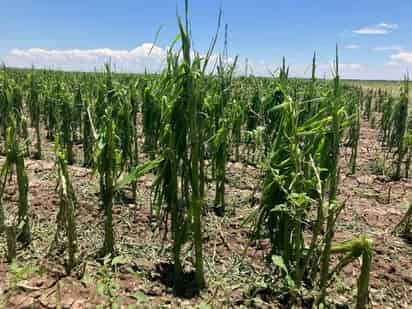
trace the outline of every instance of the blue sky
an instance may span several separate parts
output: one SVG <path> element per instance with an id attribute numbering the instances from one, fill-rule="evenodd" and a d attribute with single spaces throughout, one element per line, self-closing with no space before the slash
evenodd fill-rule
<path id="1" fill-rule="evenodd" d="M 328 74 L 334 54 L 335 43 L 339 43 L 343 78 L 401 79 L 404 73 L 412 68 L 412 44 L 410 32 L 412 28 L 412 2 L 407 0 L 390 1 L 376 0 L 339 1 L 331 0 L 246 1 L 240 0 L 191 0 L 190 7 L 195 47 L 201 52 L 206 50 L 216 27 L 219 8 L 223 7 L 223 23 L 229 24 L 229 51 L 232 56 L 239 55 L 243 62 L 247 56 L 255 74 L 264 75 L 275 68 L 284 54 L 295 76 L 304 76 L 314 51 L 319 55 L 319 75 Z M 176 17 L 176 7 L 183 8 L 184 0 L 118 1 L 78 1 L 42 1 L 0 0 L 0 60 L 11 66 L 34 66 L 78 70 L 94 70 L 110 57 L 118 66 L 118 70 L 138 72 L 146 69 L 157 71 L 163 62 L 164 50 L 177 34 Z M 154 52 L 148 56 L 155 34 L 161 25 L 161 31 Z M 221 32 L 217 53 L 223 49 L 223 31 Z"/>

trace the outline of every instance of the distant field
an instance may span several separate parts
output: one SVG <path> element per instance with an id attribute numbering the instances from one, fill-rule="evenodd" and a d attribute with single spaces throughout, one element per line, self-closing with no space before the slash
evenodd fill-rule
<path id="1" fill-rule="evenodd" d="M 401 81 L 387 81 L 361 80 L 347 80 L 346 83 L 351 85 L 360 86 L 364 88 L 373 88 L 377 89 L 379 88 L 387 90 L 393 92 L 398 92 L 401 84 Z"/>

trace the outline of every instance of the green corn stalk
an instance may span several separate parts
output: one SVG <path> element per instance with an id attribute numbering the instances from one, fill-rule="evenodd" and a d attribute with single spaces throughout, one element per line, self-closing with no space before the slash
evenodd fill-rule
<path id="1" fill-rule="evenodd" d="M 4 209 L 2 203 L 2 201 L 0 201 L 0 235 L 2 234 L 6 227 L 5 222 L 6 219 Z"/>
<path id="2" fill-rule="evenodd" d="M 365 119 L 369 121 L 371 119 L 372 109 L 372 104 L 373 96 L 371 92 L 369 92 L 366 96 L 365 100 L 366 99 L 364 107 L 364 113 L 363 115 L 364 119 Z"/>
<path id="3" fill-rule="evenodd" d="M 409 114 L 408 119 L 408 124 L 407 133 L 405 137 L 405 146 L 407 158 L 406 157 L 405 168 L 405 178 L 409 178 L 409 175 L 412 158 L 412 114 Z"/>
<path id="4" fill-rule="evenodd" d="M 204 276 L 203 259 L 202 236 L 201 211 L 202 205 L 202 196 L 200 196 L 200 187 L 199 170 L 200 156 L 199 158 L 200 145 L 198 125 L 199 110 L 198 101 L 195 92 L 196 91 L 191 68 L 191 51 L 190 36 L 188 13 L 188 0 L 185 0 L 185 11 L 186 21 L 185 28 L 178 17 L 182 46 L 183 61 L 182 66 L 182 89 L 183 93 L 182 98 L 182 104 L 187 106 L 187 112 L 193 117 L 189 117 L 189 129 L 188 133 L 190 154 L 190 168 L 191 172 L 190 177 L 190 183 L 192 192 L 190 200 L 190 206 L 193 213 L 193 230 L 194 236 L 195 258 L 196 281 L 199 288 L 202 289 L 206 285 Z"/>
<path id="5" fill-rule="evenodd" d="M 265 131 L 265 152 L 267 153 L 271 148 L 271 144 L 273 139 L 275 138 L 281 115 L 277 107 L 282 103 L 284 99 L 287 86 L 288 76 L 288 69 L 285 64 L 285 58 L 283 58 L 283 63 L 279 75 L 279 82 L 274 91 L 270 90 L 270 91 L 265 98 L 262 103 L 263 111 L 263 116 Z"/>
<path id="6" fill-rule="evenodd" d="M 55 143 L 56 163 L 58 170 L 58 190 L 60 199 L 59 210 L 57 216 L 57 223 L 56 221 L 57 228 L 55 236 L 54 245 L 57 245 L 60 240 L 65 234 L 67 237 L 67 242 L 66 246 L 68 253 L 68 258 L 66 266 L 66 270 L 69 275 L 76 263 L 75 256 L 77 249 L 77 241 L 75 217 L 75 210 L 77 207 L 77 200 L 70 179 L 67 166 L 66 153 L 60 150 L 58 139 L 57 138 Z"/>
<path id="7" fill-rule="evenodd" d="M 237 59 L 235 59 L 234 63 L 226 68 L 225 63 L 224 65 L 221 57 L 219 58 L 218 73 L 218 94 L 214 112 L 215 137 L 213 143 L 213 154 L 212 158 L 214 171 L 214 175 L 216 179 L 216 190 L 214 210 L 216 215 L 220 216 L 224 216 L 225 210 L 225 198 L 224 200 L 225 190 L 226 166 L 229 156 L 228 152 L 229 146 L 229 135 L 230 125 L 233 127 L 235 123 L 239 122 L 233 115 L 235 111 L 233 105 L 229 103 L 233 73 L 236 66 Z M 231 124 L 228 123 L 230 120 Z"/>
<path id="8" fill-rule="evenodd" d="M 279 82 L 282 86 L 286 86 L 287 80 L 288 82 L 289 72 L 289 67 L 286 66 L 286 59 L 284 56 L 282 59 L 282 65 L 279 72 Z"/>
<path id="9" fill-rule="evenodd" d="M 115 91 L 115 97 L 118 101 L 119 107 L 118 115 L 116 121 L 116 134 L 119 138 L 119 146 L 122 153 L 122 160 L 120 168 L 122 170 L 127 170 L 129 173 L 134 160 L 133 155 L 133 149 L 134 143 L 133 141 L 135 137 L 134 129 L 133 110 L 132 102 L 129 98 L 128 94 L 124 88 L 116 84 Z"/>
<path id="10" fill-rule="evenodd" d="M 393 111 L 393 98 L 394 97 L 390 96 L 385 99 L 385 100 L 382 106 L 382 115 L 380 125 L 382 137 L 382 146 L 386 144 L 389 144 L 390 131 L 391 127 L 391 119 Z"/>
<path id="11" fill-rule="evenodd" d="M 152 159 L 157 147 L 157 142 L 159 133 L 160 115 L 160 105 L 158 101 L 156 101 L 151 89 L 148 85 L 144 90 L 142 95 L 143 101 L 142 105 L 143 125 L 143 131 L 145 139 L 144 142 L 145 148 L 150 152 Z"/>
<path id="12" fill-rule="evenodd" d="M 251 162 L 255 161 L 250 159 L 250 151 L 255 157 L 256 149 L 256 142 L 253 138 L 253 133 L 257 129 L 258 125 L 259 117 L 259 112 L 261 108 L 261 103 L 259 95 L 259 91 L 258 87 L 255 87 L 253 96 L 252 96 L 250 104 L 249 104 L 246 116 L 246 130 L 248 133 L 247 141 L 248 145 L 247 150 L 247 156 L 249 161 Z"/>
<path id="13" fill-rule="evenodd" d="M 10 116 L 11 116 L 13 112 L 12 103 L 12 94 L 13 90 L 11 85 L 11 81 L 6 77 L 4 77 L 3 83 L 0 95 L 0 109 L 1 115 L 0 113 L 2 129 L 2 134 L 4 138 L 5 143 L 6 141 L 6 135 L 7 129 L 9 126 Z M 7 148 L 7 145 L 4 145 L 4 148 Z"/>
<path id="14" fill-rule="evenodd" d="M 112 119 L 112 114 L 110 109 L 107 110 L 104 121 L 105 125 L 98 144 L 97 165 L 97 169 L 101 178 L 100 187 L 102 202 L 102 207 L 104 211 L 104 243 L 99 256 L 115 255 L 115 249 L 113 225 L 113 216 L 112 212 L 115 183 L 115 178 L 117 171 L 117 163 L 119 160 L 119 153 L 116 148 L 115 124 Z"/>
<path id="15" fill-rule="evenodd" d="M 410 203 L 408 210 L 398 224 L 397 224 L 392 233 L 406 238 L 407 239 L 412 239 L 412 203 Z"/>
<path id="16" fill-rule="evenodd" d="M 24 141 L 25 146 L 25 150 L 24 153 L 26 157 L 30 156 L 30 147 L 31 141 L 29 137 L 28 126 L 27 122 L 27 118 L 23 115 L 21 116 L 20 125 L 21 131 L 21 135 Z"/>
<path id="17" fill-rule="evenodd" d="M 1 134 L 4 138 L 7 127 L 8 115 L 9 114 L 8 109 L 8 99 L 9 97 L 7 84 L 8 86 L 8 81 L 4 68 L 1 72 L 0 79 L 0 118 Z"/>
<path id="18" fill-rule="evenodd" d="M 331 251 L 331 246 L 334 234 L 334 227 L 337 216 L 339 213 L 339 208 L 336 204 L 336 200 L 338 184 L 338 172 L 339 150 L 341 135 L 341 116 L 339 115 L 341 102 L 338 53 L 338 49 L 336 46 L 336 51 L 335 74 L 333 92 L 331 100 L 331 109 L 330 113 L 332 118 L 332 127 L 329 135 L 331 148 L 328 152 L 330 163 L 328 171 L 328 183 L 329 205 L 327 217 L 326 232 L 323 251 L 320 262 L 320 283 L 319 281 L 320 296 L 316 304 L 324 303 L 326 295 L 327 283 L 329 272 L 329 262 Z"/>
<path id="19" fill-rule="evenodd" d="M 27 97 L 29 107 L 31 120 L 31 124 L 35 129 L 36 139 L 35 146 L 34 159 L 38 160 L 42 159 L 41 133 L 40 135 L 40 124 L 41 110 L 40 105 L 41 105 L 38 91 L 39 87 L 39 84 L 35 78 L 33 69 L 30 76 L 30 86 L 28 98 Z"/>
<path id="20" fill-rule="evenodd" d="M 72 120 L 73 118 L 72 129 L 72 137 L 73 141 L 77 141 L 79 139 L 79 135 L 82 131 L 82 127 L 83 123 L 82 118 L 84 116 L 83 109 L 84 102 L 83 102 L 81 85 L 79 85 L 76 90 L 76 92 L 74 98 L 73 111 L 73 115 Z"/>
<path id="21" fill-rule="evenodd" d="M 67 161 L 70 166 L 75 162 L 73 146 L 73 122 L 74 124 L 73 117 L 73 105 L 70 101 L 68 94 L 63 87 L 63 85 L 59 86 L 60 92 L 59 91 L 60 114 L 60 139 L 62 143 L 65 147 L 67 155 Z"/>
<path id="22" fill-rule="evenodd" d="M 6 130 L 6 145 L 7 153 L 5 165 L 2 170 L 3 177 L 6 179 L 8 173 L 13 165 L 15 166 L 16 170 L 19 196 L 18 219 L 18 233 L 17 240 L 26 245 L 31 242 L 31 234 L 29 220 L 28 184 L 28 178 L 25 171 L 24 160 L 24 151 L 21 150 L 18 143 L 15 127 L 11 126 Z M 11 117 L 9 123 L 14 124 L 14 117 Z M 1 189 L 4 191 L 5 181 Z"/>
<path id="23" fill-rule="evenodd" d="M 395 180 L 399 180 L 401 177 L 401 168 L 406 151 L 405 150 L 405 135 L 407 131 L 408 108 L 409 100 L 409 81 L 407 77 L 405 77 L 404 83 L 403 83 L 399 100 L 394 109 L 392 116 L 391 144 L 396 146 L 397 155 L 396 164 L 396 168 L 394 178 Z"/>
<path id="24" fill-rule="evenodd" d="M 203 181 L 203 170 L 204 140 L 207 136 L 201 129 L 207 130 L 202 119 L 202 112 L 206 110 L 205 103 L 207 97 L 203 87 L 205 83 L 205 70 L 211 54 L 212 47 L 206 58 L 201 60 L 199 55 L 195 55 L 192 62 L 192 56 L 188 15 L 188 5 L 187 0 L 185 13 L 186 21 L 184 26 L 179 16 L 178 23 L 180 32 L 181 52 L 175 54 L 169 49 L 166 68 L 161 74 L 159 87 L 164 89 L 165 96 L 161 96 L 161 116 L 163 128 L 160 141 L 160 146 L 164 157 L 159 166 L 155 183 L 155 202 L 157 206 L 157 214 L 159 218 L 166 227 L 171 224 L 173 247 L 174 273 L 174 287 L 176 292 L 179 288 L 179 284 L 183 270 L 180 259 L 180 253 L 182 245 L 191 235 L 194 246 L 196 282 L 199 289 L 203 288 L 206 284 L 204 276 L 203 259 L 202 219 L 203 195 L 202 189 Z"/>
<path id="25" fill-rule="evenodd" d="M 113 201 L 115 194 L 131 183 L 135 182 L 141 176 L 158 166 L 162 160 L 154 160 L 140 166 L 136 166 L 127 174 L 121 178 L 120 163 L 122 159 L 122 155 L 121 150 L 117 148 L 118 137 L 116 135 L 116 126 L 113 117 L 113 112 L 109 106 L 102 121 L 103 126 L 97 134 L 91 115 L 89 114 L 89 119 L 96 147 L 96 160 L 95 167 L 100 177 L 100 192 L 102 203 L 102 208 L 104 212 L 104 242 L 99 254 L 100 257 L 113 256 L 116 254 L 115 245 L 115 241 L 113 225 Z"/>
<path id="26" fill-rule="evenodd" d="M 94 108 L 94 112 L 95 124 L 96 128 L 101 128 L 105 125 L 103 121 L 108 104 L 108 100 L 106 100 L 106 90 L 104 86 L 100 86 L 98 90 L 98 93 L 96 102 Z"/>
<path id="27" fill-rule="evenodd" d="M 17 141 L 15 136 L 13 139 L 14 148 L 16 152 L 15 162 L 18 185 L 19 197 L 18 225 L 21 229 L 18 240 L 25 244 L 30 243 L 31 239 L 31 234 L 29 222 L 29 213 L 28 190 L 28 179 L 27 175 L 25 171 L 24 160 L 24 152 L 17 148 Z"/>
<path id="28" fill-rule="evenodd" d="M 25 155 L 29 155 L 29 143 L 30 143 L 26 117 L 23 112 L 23 95 L 20 87 L 11 80 L 8 84 L 10 88 L 8 89 L 8 93 L 5 94 L 8 102 L 4 103 L 8 105 L 8 107 L 4 109 L 5 115 L 9 120 L 5 122 L 9 124 L 10 117 L 16 121 L 16 124 L 12 124 L 15 126 L 16 134 L 24 139 L 25 147 L 26 148 Z"/>
<path id="29" fill-rule="evenodd" d="M 312 63 L 312 70 L 311 79 L 306 88 L 304 94 L 303 101 L 305 112 L 306 113 L 301 113 L 300 119 L 299 122 L 301 123 L 306 120 L 312 117 L 317 110 L 316 95 L 317 97 L 316 80 L 316 51 L 313 56 Z"/>
<path id="30" fill-rule="evenodd" d="M 23 115 L 23 96 L 21 88 L 17 85 L 13 85 L 12 93 L 11 104 L 12 111 L 15 116 L 15 120 L 18 122 L 21 122 L 21 119 Z M 17 126 L 16 129 L 17 130 L 17 134 L 21 136 L 22 134 L 20 126 Z"/>
<path id="31" fill-rule="evenodd" d="M 13 225 L 6 227 L 7 250 L 7 262 L 11 263 L 16 259 L 17 253 L 17 246 L 16 231 L 16 227 Z"/>
<path id="32" fill-rule="evenodd" d="M 4 230 L 6 226 L 5 224 L 6 218 L 5 212 L 3 206 L 2 199 L 7 181 L 8 168 L 7 160 L 0 170 L 0 236 Z"/>
<path id="33" fill-rule="evenodd" d="M 376 95 L 375 100 L 375 106 L 374 111 L 377 112 L 381 112 L 382 108 L 382 104 L 384 96 L 383 93 L 382 89 L 379 88 Z"/>
<path id="34" fill-rule="evenodd" d="M 373 251 L 372 246 L 372 241 L 363 237 L 361 238 L 353 239 L 337 245 L 333 245 L 331 248 L 331 254 L 344 254 L 344 255 L 336 266 L 329 274 L 329 280 L 331 281 L 334 275 L 336 275 L 347 265 L 361 256 L 362 260 L 361 272 L 358 279 L 357 286 L 356 309 L 365 309 L 368 302 L 369 294 L 369 281 Z"/>
<path id="35" fill-rule="evenodd" d="M 351 173 L 354 175 L 356 172 L 356 167 L 358 151 L 358 147 L 360 135 L 360 127 L 361 129 L 360 120 L 360 115 L 359 106 L 357 107 L 356 116 L 356 127 L 354 132 L 354 142 L 351 149 L 351 155 L 350 159 L 351 165 Z"/>
<path id="36" fill-rule="evenodd" d="M 376 117 L 375 113 L 372 113 L 370 120 L 370 127 L 373 129 L 375 129 L 376 125 Z"/>
<path id="37" fill-rule="evenodd" d="M 100 177 L 100 192 L 104 214 L 104 241 L 102 249 L 100 251 L 100 256 L 115 255 L 115 243 L 113 227 L 113 199 L 116 193 L 120 191 L 123 187 L 135 181 L 144 173 L 158 165 L 157 161 L 153 162 L 148 162 L 148 165 L 137 166 L 129 171 L 123 180 L 119 180 L 122 170 L 121 164 L 123 155 L 121 147 L 121 140 L 116 134 L 118 131 L 115 121 L 121 119 L 122 113 L 122 101 L 119 101 L 119 91 L 113 91 L 114 87 L 110 75 L 110 69 L 107 67 L 106 89 L 108 89 L 106 98 L 108 103 L 103 103 L 107 106 L 104 117 L 99 121 L 101 126 L 97 134 L 90 111 L 88 109 L 88 116 L 96 147 L 96 160 L 95 167 Z"/>
<path id="38" fill-rule="evenodd" d="M 83 118 L 82 116 L 83 123 L 82 127 L 83 131 L 83 166 L 85 167 L 89 167 L 89 168 L 93 166 L 93 134 L 91 124 L 88 118 L 92 116 L 91 115 L 89 116 L 90 111 L 93 107 L 93 102 L 91 98 L 89 100 L 85 100 L 83 106 Z"/>
<path id="39" fill-rule="evenodd" d="M 129 93 L 130 97 L 130 103 L 132 107 L 132 111 L 131 115 L 132 119 L 132 126 L 131 137 L 133 141 L 132 157 L 131 158 L 133 166 L 139 166 L 139 144 L 137 132 L 138 128 L 138 124 L 137 120 L 139 111 L 139 104 L 136 91 L 136 86 L 130 85 Z M 134 203 L 137 203 L 137 183 L 135 180 L 132 184 L 132 188 L 133 198 Z"/>
<path id="40" fill-rule="evenodd" d="M 231 118 L 232 126 L 232 139 L 234 144 L 235 150 L 234 149 L 235 155 L 235 161 L 238 162 L 240 161 L 240 146 L 242 142 L 242 126 L 244 119 L 244 112 L 240 102 L 242 101 L 240 100 L 234 99 L 231 105 L 233 106 L 231 107 L 232 113 Z"/>
<path id="41" fill-rule="evenodd" d="M 55 133 L 57 122 L 56 117 L 57 112 L 55 111 L 56 107 L 56 103 L 53 100 L 50 94 L 47 93 L 44 102 L 44 112 L 46 119 L 46 128 L 47 132 L 46 133 L 46 138 L 50 141 L 54 139 Z"/>
<path id="42" fill-rule="evenodd" d="M 156 174 L 158 175 L 155 184 L 155 201 L 158 211 L 158 216 L 166 226 L 169 221 L 171 225 L 172 241 L 172 250 L 174 270 L 174 290 L 176 291 L 180 283 L 183 271 L 180 254 L 182 246 L 186 240 L 189 225 L 189 221 L 187 211 L 188 207 L 186 198 L 188 197 L 186 179 L 187 160 L 185 151 L 187 150 L 187 121 L 185 121 L 185 107 L 181 101 L 176 99 L 169 101 L 166 97 L 162 97 L 162 122 L 164 128 L 160 142 L 164 159 L 160 164 Z M 162 73 L 172 79 L 174 78 L 173 71 L 169 70 Z M 170 51 L 167 59 L 170 65 L 175 64 Z M 186 177 L 180 177 L 180 186 L 181 190 L 179 192 L 178 185 L 179 181 L 178 174 Z M 163 210 L 162 205 L 164 201 L 167 207 Z"/>
<path id="43" fill-rule="evenodd" d="M 354 175 L 356 171 L 356 165 L 358 150 L 358 146 L 360 135 L 360 130 L 361 126 L 360 119 L 360 102 L 362 99 L 362 93 L 360 89 L 359 91 L 355 92 L 354 97 L 350 101 L 348 105 L 348 109 L 347 111 L 348 115 L 352 118 L 351 124 L 349 128 L 349 139 L 346 145 L 351 148 L 351 153 L 350 162 L 351 174 Z"/>
<path id="44" fill-rule="evenodd" d="M 305 113 L 300 109 L 299 102 L 294 101 L 291 96 L 286 95 L 276 110 L 280 116 L 280 120 L 268 159 L 263 165 L 266 171 L 260 208 L 256 218 L 254 234 L 257 238 L 267 235 L 271 244 L 271 257 L 277 260 L 281 258 L 282 263 L 287 271 L 292 303 L 298 302 L 293 287 L 298 288 L 307 280 L 311 280 L 313 285 L 315 277 L 311 275 L 311 268 L 316 264 L 316 273 L 318 273 L 319 260 L 325 257 L 322 243 L 319 239 L 326 219 L 330 222 L 326 225 L 333 230 L 331 234 L 327 232 L 326 241 L 332 241 L 334 224 L 340 209 L 332 210 L 325 217 L 323 183 L 329 184 L 328 188 L 334 188 L 335 194 L 329 197 L 335 200 L 337 183 L 333 181 L 332 177 L 337 177 L 337 168 L 332 165 L 328 165 L 328 171 L 322 182 L 320 172 L 324 164 L 321 158 L 325 151 L 330 158 L 330 153 L 337 163 L 337 146 L 340 142 L 343 108 L 339 100 L 339 89 L 335 89 L 331 96 L 327 98 L 321 107 L 321 111 L 303 122 L 299 112 Z M 308 219 L 308 215 L 311 209 L 318 212 L 313 225 L 313 233 L 309 248 L 304 245 L 304 224 Z M 328 282 L 328 275 L 325 279 L 325 287 Z M 335 81 L 335 87 L 340 87 L 339 83 Z M 331 100 L 337 100 L 331 107 Z"/>
<path id="45" fill-rule="evenodd" d="M 302 121 L 298 104 L 291 96 L 284 95 L 281 101 L 273 108 L 272 112 L 277 114 L 279 120 L 274 138 L 271 144 L 271 151 L 263 165 L 265 169 L 265 177 L 260 207 L 257 214 L 254 229 L 254 237 L 259 238 L 266 234 L 269 239 L 271 246 L 270 256 L 280 258 L 292 281 L 294 286 L 300 287 L 303 279 L 317 243 L 317 235 L 312 241 L 312 245 L 308 251 L 305 247 L 302 223 L 306 221 L 308 212 L 312 208 L 317 207 L 322 210 L 322 203 L 316 200 L 321 198 L 320 181 L 317 170 L 312 161 L 306 159 L 313 152 L 318 151 L 316 144 L 313 140 L 316 136 L 323 135 L 323 118 L 312 118 Z M 318 231 L 324 222 L 320 221 Z M 324 220 L 322 215 L 319 220 Z M 318 191 L 318 194 L 311 194 Z"/>
<path id="46" fill-rule="evenodd" d="M 221 120 L 222 124 L 217 132 L 213 143 L 214 155 L 215 170 L 216 184 L 216 189 L 214 207 L 215 214 L 219 216 L 224 216 L 225 210 L 225 190 L 226 170 L 226 166 L 228 158 L 228 137 L 227 126 L 225 120 Z"/>

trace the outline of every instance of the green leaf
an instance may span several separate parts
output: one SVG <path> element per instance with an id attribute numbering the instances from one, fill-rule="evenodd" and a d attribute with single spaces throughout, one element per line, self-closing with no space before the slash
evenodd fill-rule
<path id="1" fill-rule="evenodd" d="M 325 307 L 323 303 L 320 303 L 318 307 L 320 309 L 324 309 Z"/>
<path id="2" fill-rule="evenodd" d="M 115 191 L 118 191 L 122 189 L 131 183 L 152 170 L 158 167 L 163 160 L 163 158 L 161 157 L 154 160 L 148 162 L 142 165 L 140 165 L 134 168 L 130 173 L 126 175 L 119 181 L 117 183 L 115 187 Z"/>
<path id="3" fill-rule="evenodd" d="M 104 296 L 105 294 L 105 285 L 101 282 L 99 281 L 96 286 L 96 291 L 99 296 Z"/>
<path id="4" fill-rule="evenodd" d="M 93 278 L 87 275 L 84 275 L 81 280 L 81 284 L 82 282 L 86 287 L 90 286 L 93 282 Z"/>
<path id="5" fill-rule="evenodd" d="M 115 303 L 113 303 L 111 307 L 111 309 L 116 309 L 120 308 L 119 304 Z"/>
<path id="6" fill-rule="evenodd" d="M 131 296 L 134 298 L 140 303 L 144 303 L 148 302 L 148 297 L 143 292 L 139 291 L 135 293 Z"/>
<path id="7" fill-rule="evenodd" d="M 276 266 L 283 270 L 287 275 L 288 273 L 288 271 L 286 266 L 284 262 L 282 256 L 272 255 L 272 263 Z"/>
<path id="8" fill-rule="evenodd" d="M 212 309 L 210 308 L 212 307 L 207 304 L 202 302 L 201 305 L 200 303 L 198 309 Z"/>
<path id="9" fill-rule="evenodd" d="M 128 259 L 126 257 L 119 255 L 121 256 L 117 256 L 112 259 L 111 264 L 112 266 L 119 265 L 123 265 L 128 263 Z"/>
<path id="10" fill-rule="evenodd" d="M 20 270 L 20 268 L 18 264 L 15 259 L 13 259 L 11 264 L 10 267 L 10 272 L 14 274 L 18 273 Z"/>

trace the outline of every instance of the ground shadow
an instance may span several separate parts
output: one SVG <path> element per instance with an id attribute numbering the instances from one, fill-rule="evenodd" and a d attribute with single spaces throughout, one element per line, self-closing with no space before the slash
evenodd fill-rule
<path id="1" fill-rule="evenodd" d="M 152 274 L 151 280 L 160 282 L 173 290 L 173 294 L 177 297 L 186 299 L 190 299 L 195 297 L 199 295 L 200 290 L 197 284 L 194 271 L 184 272 L 179 278 L 175 278 L 174 273 L 174 265 L 170 263 L 160 263 L 155 266 L 155 272 L 153 276 Z"/>

